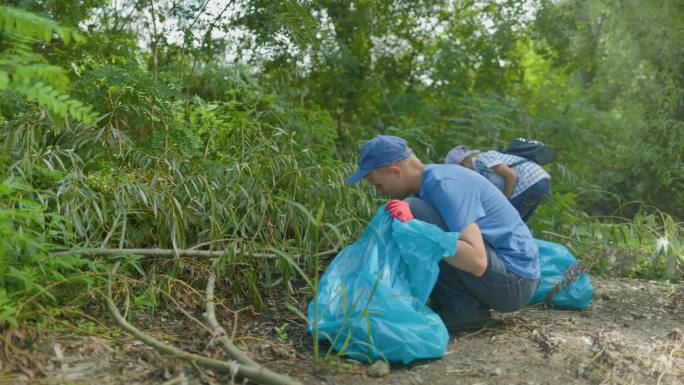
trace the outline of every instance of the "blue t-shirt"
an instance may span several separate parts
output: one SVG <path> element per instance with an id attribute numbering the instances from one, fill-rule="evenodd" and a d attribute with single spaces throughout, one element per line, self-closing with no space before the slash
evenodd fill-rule
<path id="1" fill-rule="evenodd" d="M 525 278 L 535 279 L 540 277 L 540 266 L 537 246 L 527 226 L 522 220 L 518 212 L 498 189 L 484 177 L 468 168 L 439 164 L 430 164 L 425 167 L 422 184 L 419 193 L 420 198 L 434 207 L 439 212 L 450 231 L 460 232 L 471 223 L 476 222 L 480 229 L 484 239 L 500 257 L 509 271 Z"/>

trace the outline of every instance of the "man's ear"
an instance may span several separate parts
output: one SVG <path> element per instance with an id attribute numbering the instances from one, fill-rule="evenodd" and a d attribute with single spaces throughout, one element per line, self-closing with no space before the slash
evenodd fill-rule
<path id="1" fill-rule="evenodd" d="M 402 170 L 399 166 L 395 165 L 390 165 L 388 168 L 388 169 L 393 175 L 397 177 L 401 177 L 403 171 Z"/>

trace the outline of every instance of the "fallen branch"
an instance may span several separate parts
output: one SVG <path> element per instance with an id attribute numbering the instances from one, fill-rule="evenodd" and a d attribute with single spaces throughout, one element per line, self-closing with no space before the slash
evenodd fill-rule
<path id="1" fill-rule="evenodd" d="M 300 385 L 300 383 L 285 376 L 279 375 L 259 366 L 244 365 L 232 360 L 228 361 L 217 360 L 196 354 L 187 352 L 161 342 L 146 334 L 127 322 L 120 313 L 113 301 L 112 296 L 112 281 L 119 264 L 118 261 L 113 268 L 107 286 L 107 294 L 105 298 L 108 308 L 116 323 L 123 329 L 138 339 L 161 353 L 168 354 L 189 363 L 193 363 L 215 370 L 243 377 L 265 385 Z M 275 379 L 274 374 L 279 377 Z"/>
<path id="2" fill-rule="evenodd" d="M 270 383 L 285 383 L 291 380 L 287 377 L 262 367 L 234 345 L 232 341 L 228 336 L 224 328 L 219 325 L 215 317 L 214 298 L 214 293 L 215 279 L 214 275 L 210 273 L 207 284 L 206 293 L 206 310 L 205 317 L 213 333 L 214 337 L 219 339 L 223 344 L 227 353 L 230 358 L 242 364 L 262 368 L 265 377 L 270 376 Z"/>
<path id="3" fill-rule="evenodd" d="M 176 250 L 172 249 L 150 248 L 133 248 L 129 249 L 109 248 L 85 248 L 83 249 L 75 249 L 51 253 L 50 256 L 62 256 L 78 254 L 82 255 L 101 256 L 111 255 L 130 254 L 142 256 L 161 257 L 219 257 L 224 255 L 229 252 L 235 253 L 238 250 L 217 250 L 213 251 L 207 250 L 182 249 Z M 268 253 L 247 253 L 250 257 L 271 258 L 277 258 L 279 255 Z M 313 254 L 313 257 L 317 257 L 333 255 L 338 252 L 337 248 Z M 301 255 L 295 255 L 296 258 Z"/>
<path id="4" fill-rule="evenodd" d="M 214 295 L 215 277 L 210 271 L 206 289 L 206 311 L 204 315 L 207 322 L 211 330 L 213 336 L 223 343 L 227 353 L 230 358 L 235 360 L 244 365 L 259 366 L 259 364 L 254 361 L 235 346 L 231 339 L 227 338 L 227 333 L 224 328 L 219 325 L 215 316 Z"/>

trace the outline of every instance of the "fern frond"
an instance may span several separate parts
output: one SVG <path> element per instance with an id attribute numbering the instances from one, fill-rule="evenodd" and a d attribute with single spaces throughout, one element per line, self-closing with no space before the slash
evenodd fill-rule
<path id="1" fill-rule="evenodd" d="M 33 64 L 16 69 L 16 74 L 19 79 L 32 79 L 36 81 L 42 81 L 51 85 L 61 91 L 66 91 L 69 84 L 69 80 L 65 71 L 60 67 L 52 65 L 42 64 Z"/>
<path id="2" fill-rule="evenodd" d="M 73 29 L 59 26 L 56 22 L 23 10 L 6 6 L 0 6 L 0 28 L 3 32 L 48 42 L 56 35 L 67 43 L 72 39 L 78 42 L 84 41 L 84 37 Z"/>
<path id="3" fill-rule="evenodd" d="M 45 63 L 42 56 L 32 53 L 24 55 L 7 55 L 0 52 L 0 69 L 4 70 L 11 77 L 14 82 L 39 81 L 49 84 L 61 91 L 66 91 L 69 84 L 69 79 L 66 72 L 63 68 Z M 1 82 L 0 89 L 3 89 Z"/>
<path id="4" fill-rule="evenodd" d="M 22 95 L 28 100 L 37 103 L 60 117 L 68 117 L 89 124 L 96 120 L 91 108 L 78 101 L 71 99 L 65 92 L 69 85 L 69 80 L 65 70 L 60 67 L 49 64 L 45 58 L 31 50 L 31 44 L 37 40 L 48 42 L 56 36 L 62 39 L 65 43 L 71 40 L 84 41 L 83 37 L 72 29 L 59 26 L 56 22 L 13 7 L 0 6 L 0 32 L 7 36 L 7 49 L 0 51 L 0 90 L 12 90 Z"/>
<path id="5" fill-rule="evenodd" d="M 68 95 L 62 93 L 56 90 L 51 86 L 39 81 L 34 83 L 23 81 L 24 82 L 13 83 L 10 87 L 26 97 L 29 100 L 37 103 L 43 107 L 62 117 L 69 117 L 87 124 L 91 124 L 95 122 L 96 118 L 92 111 L 91 107 L 85 105 L 79 101 L 70 99 Z"/>

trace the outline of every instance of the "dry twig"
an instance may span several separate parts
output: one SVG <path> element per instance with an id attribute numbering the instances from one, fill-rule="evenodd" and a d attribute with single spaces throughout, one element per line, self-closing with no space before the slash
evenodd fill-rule
<path id="1" fill-rule="evenodd" d="M 270 371 L 258 365 L 247 365 L 241 364 L 232 360 L 226 361 L 218 360 L 185 351 L 163 343 L 144 333 L 131 324 L 121 315 L 112 298 L 112 283 L 113 277 L 119 265 L 118 261 L 113 268 L 108 282 L 106 300 L 107 306 L 115 321 L 120 327 L 138 339 L 161 353 L 168 354 L 184 361 L 202 366 L 219 371 L 229 373 L 233 376 L 240 376 L 265 385 L 300 385 L 297 381 Z"/>

